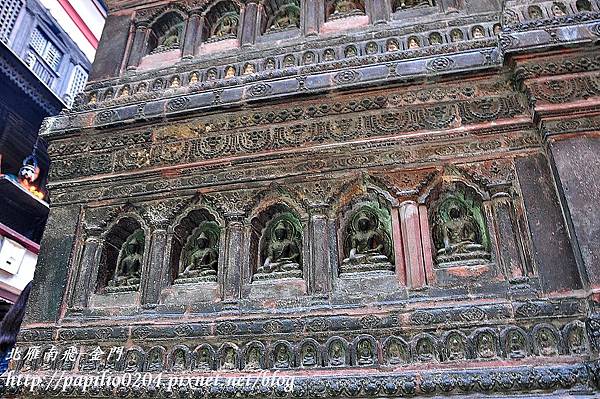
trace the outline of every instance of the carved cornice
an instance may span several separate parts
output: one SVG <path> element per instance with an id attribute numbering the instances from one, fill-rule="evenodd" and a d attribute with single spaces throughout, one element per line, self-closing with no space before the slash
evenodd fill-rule
<path id="1" fill-rule="evenodd" d="M 584 72 L 600 71 L 600 55 L 596 52 L 584 52 L 583 54 L 579 53 L 566 55 L 564 54 L 548 56 L 537 58 L 523 62 L 519 62 L 514 71 L 514 78 L 519 82 L 527 79 L 531 79 L 543 77 L 551 77 L 563 74 L 569 75 Z"/>
<path id="2" fill-rule="evenodd" d="M 567 119 L 564 118 L 551 120 L 544 120 L 541 124 L 541 131 L 544 138 L 566 134 L 576 133 L 595 132 L 600 131 L 600 115 L 594 115 L 596 116 L 578 117 Z"/>
<path id="3" fill-rule="evenodd" d="M 529 120 L 522 96 L 517 95 L 487 96 L 483 94 L 507 89 L 502 81 L 477 87 L 457 86 L 442 86 L 414 91 L 393 91 L 373 97 L 348 97 L 349 103 L 343 100 L 329 103 L 300 103 L 292 109 L 279 107 L 263 111 L 230 113 L 225 116 L 211 116 L 200 118 L 181 124 L 159 126 L 151 130 L 130 129 L 114 134 L 90 132 L 80 137 L 75 136 L 61 140 L 51 140 L 49 150 L 54 162 L 52 177 L 54 181 L 126 171 L 138 171 L 232 157 L 269 157 L 275 151 L 284 151 L 300 146 L 309 150 L 329 143 L 339 147 L 359 140 L 398 136 L 410 132 L 447 130 L 522 116 Z M 444 140 L 444 133 L 437 133 L 425 142 Z M 419 139 L 399 139 L 409 145 L 416 145 Z M 504 130 L 506 126 L 498 125 L 489 128 Z"/>
<path id="4" fill-rule="evenodd" d="M 259 370 L 277 369 L 272 355 L 278 345 L 284 345 L 288 361 L 285 366 L 279 366 L 282 374 L 296 377 L 295 388 L 289 397 L 337 397 L 357 383 L 350 396 L 369 397 L 460 392 L 520 392 L 574 388 L 594 390 L 590 377 L 599 373 L 596 363 L 576 364 L 572 360 L 585 361 L 598 335 L 598 319 L 595 314 L 586 319 L 584 300 L 566 298 L 562 300 L 486 304 L 392 311 L 355 315 L 343 315 L 226 319 L 178 324 L 161 325 L 157 323 L 124 325 L 101 324 L 85 327 L 71 327 L 64 323 L 60 328 L 23 328 L 18 339 L 22 349 L 37 348 L 41 353 L 53 347 L 61 353 L 72 346 L 82 350 L 79 362 L 68 362 L 64 356 L 47 362 L 44 356 L 27 360 L 26 356 L 12 363 L 13 369 L 25 373 L 48 374 L 58 369 L 74 374 L 93 375 L 103 370 L 111 372 L 148 372 L 150 352 L 160 350 L 161 356 L 152 371 L 203 375 L 211 371 L 228 373 L 222 362 L 223 348 L 234 347 L 235 369 L 244 376 L 248 347 L 260 345 Z M 469 363 L 466 371 L 397 372 L 400 365 L 419 365 L 428 369 L 455 362 Z M 330 362 L 331 344 L 341 343 L 345 356 L 341 362 Z M 313 345 L 316 354 L 315 363 L 309 367 L 303 367 L 305 345 Z M 110 347 L 124 345 L 123 358 L 109 362 L 106 356 Z M 197 348 L 210 348 L 205 371 L 199 371 Z M 175 350 L 183 351 L 187 360 L 183 370 L 173 370 Z M 324 372 L 335 370 L 361 371 L 358 377 L 335 377 Z M 90 351 L 99 346 L 105 349 L 103 359 L 91 360 Z M 498 361 L 510 361 L 518 358 L 522 366 L 497 368 Z M 222 391 L 216 384 L 210 397 L 230 396 L 231 391 Z M 370 346 L 369 357 L 359 353 L 359 345 Z M 85 397 L 84 392 L 66 391 L 73 397 Z M 142 388 L 136 391 L 136 398 L 149 394 Z M 132 363 L 128 356 L 133 350 L 139 355 Z M 531 367 L 542 359 L 547 366 Z M 260 397 L 270 397 L 272 393 L 262 390 Z M 308 333 L 314 338 L 298 337 Z"/>
<path id="5" fill-rule="evenodd" d="M 461 157 L 471 157 L 485 154 L 486 157 L 494 157 L 509 151 L 519 151 L 540 146 L 540 136 L 536 131 L 514 132 L 503 131 L 489 137 L 485 136 L 475 142 L 470 139 L 471 135 L 461 133 L 445 135 L 446 139 L 434 145 L 430 139 L 418 138 L 397 139 L 374 143 L 353 144 L 343 147 L 281 154 L 261 157 L 253 163 L 243 160 L 236 162 L 228 161 L 228 168 L 224 170 L 222 164 L 212 162 L 194 167 L 187 166 L 174 178 L 163 177 L 153 172 L 139 172 L 134 180 L 128 175 L 77 182 L 54 183 L 50 185 L 54 204 L 82 202 L 113 198 L 128 198 L 176 190 L 183 191 L 228 184 L 266 180 L 283 177 L 304 176 L 314 173 L 324 173 L 356 168 L 372 168 L 397 165 L 407 167 L 415 167 L 445 160 L 457 161 Z M 462 136 L 464 141 L 458 141 Z"/>
<path id="6" fill-rule="evenodd" d="M 177 388 L 178 395 L 200 397 L 209 396 L 216 399 L 250 395 L 265 398 L 291 397 L 296 398 L 331 398 L 408 397 L 430 395 L 477 394 L 486 393 L 511 394 L 522 392 L 562 392 L 571 390 L 575 393 L 591 394 L 595 391 L 594 382 L 600 375 L 599 366 L 595 363 L 562 364 L 558 363 L 544 366 L 498 367 L 491 369 L 484 368 L 459 371 L 421 372 L 399 372 L 345 377 L 337 376 L 304 376 L 295 378 L 293 391 L 287 394 L 283 386 L 262 384 L 260 378 L 252 377 L 243 384 L 233 384 L 225 378 L 214 384 L 198 388 L 183 385 Z M 117 396 L 134 396 L 138 398 L 153 398 L 159 395 L 172 395 L 173 390 L 167 391 L 166 384 L 159 387 L 142 388 L 128 387 L 112 390 L 105 393 L 85 393 L 80 389 L 74 389 L 61 393 L 60 388 L 39 394 L 29 393 L 22 385 L 18 388 L 8 388 L 5 392 L 10 395 L 18 394 L 22 398 L 37 397 L 47 397 L 50 393 L 53 397 L 86 398 L 111 398 Z M 100 378 L 100 374 L 86 374 L 92 376 Z M 79 374 L 72 377 L 79 378 Z"/>

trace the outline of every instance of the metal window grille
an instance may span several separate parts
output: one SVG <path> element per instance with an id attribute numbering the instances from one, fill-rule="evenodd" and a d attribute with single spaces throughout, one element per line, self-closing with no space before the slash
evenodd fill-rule
<path id="1" fill-rule="evenodd" d="M 66 100 L 68 105 L 71 106 L 75 97 L 78 93 L 82 92 L 88 79 L 88 75 L 82 67 L 78 65 L 74 68 L 69 85 L 69 90 L 68 88 Z"/>
<path id="2" fill-rule="evenodd" d="M 23 0 L 2 0 L 0 3 L 0 40 L 7 42 L 14 27 L 20 11 L 23 6 Z"/>
<path id="3" fill-rule="evenodd" d="M 30 44 L 31 48 L 34 49 L 37 54 L 55 71 L 58 69 L 63 54 L 37 27 L 32 33 Z"/>

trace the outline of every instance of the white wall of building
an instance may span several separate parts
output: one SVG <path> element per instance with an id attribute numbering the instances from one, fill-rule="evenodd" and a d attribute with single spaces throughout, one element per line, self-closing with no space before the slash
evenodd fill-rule
<path id="1" fill-rule="evenodd" d="M 3 296 L 6 297 L 8 293 L 14 295 L 14 298 L 3 298 L 8 300 L 15 299 L 33 278 L 38 257 L 37 254 L 29 250 L 16 241 L 6 237 L 0 236 L 0 292 L 3 292 Z"/>
<path id="2" fill-rule="evenodd" d="M 89 60 L 93 62 L 96 50 L 91 42 L 87 38 L 58 0 L 39 0 L 47 8 L 63 29 L 79 47 Z M 86 24 L 95 37 L 99 41 L 103 29 L 106 16 L 105 11 L 96 0 L 69 0 L 69 2 Z"/>

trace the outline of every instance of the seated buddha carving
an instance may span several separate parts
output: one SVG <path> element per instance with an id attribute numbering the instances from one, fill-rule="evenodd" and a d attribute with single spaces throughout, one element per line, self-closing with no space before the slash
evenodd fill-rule
<path id="1" fill-rule="evenodd" d="M 280 8 L 275 15 L 269 28 L 269 30 L 280 30 L 293 27 L 300 27 L 300 11 L 299 7 L 293 4 L 288 4 Z"/>
<path id="2" fill-rule="evenodd" d="M 414 8 L 427 7 L 432 6 L 433 4 L 431 0 L 400 0 L 399 2 L 398 0 L 396 7 L 396 11 L 399 10 Z"/>
<path id="3" fill-rule="evenodd" d="M 360 15 L 364 13 L 362 9 L 358 3 L 358 1 L 352 0 L 338 0 L 334 2 L 332 16 L 335 17 L 341 16 L 340 17 L 352 15 Z"/>
<path id="4" fill-rule="evenodd" d="M 263 264 L 257 268 L 257 279 L 263 278 L 294 277 L 301 277 L 301 265 L 300 267 L 301 256 L 300 247 L 301 249 L 300 233 L 291 221 L 282 219 L 274 224 L 269 230 L 265 250 L 265 258 Z"/>
<path id="5" fill-rule="evenodd" d="M 483 236 L 480 225 L 466 205 L 458 200 L 452 199 L 443 203 L 438 210 L 435 235 L 437 260 L 438 264 L 459 261 L 467 261 L 481 259 L 489 259 L 489 254 L 483 244 Z"/>
<path id="6" fill-rule="evenodd" d="M 162 41 L 161 45 L 165 47 L 170 48 L 178 47 L 179 45 L 179 31 L 175 30 L 170 32 L 162 39 Z"/>
<path id="7" fill-rule="evenodd" d="M 218 21 L 216 26 L 214 30 L 213 37 L 222 38 L 232 37 L 237 35 L 238 20 L 237 16 L 229 15 L 225 15 Z"/>
<path id="8" fill-rule="evenodd" d="M 355 272 L 381 270 L 388 270 L 392 268 L 390 260 L 391 240 L 389 234 L 385 231 L 377 217 L 374 213 L 366 208 L 363 208 L 356 213 L 352 220 L 348 237 L 349 249 L 348 257 L 342 261 L 341 272 Z"/>
<path id="9" fill-rule="evenodd" d="M 152 51 L 152 53 L 157 53 L 179 48 L 180 46 L 180 37 L 182 32 L 183 26 L 182 22 L 172 26 L 165 32 L 157 38 L 157 46 Z"/>
<path id="10" fill-rule="evenodd" d="M 117 268 L 115 275 L 108 283 L 108 287 L 118 287 L 135 286 L 139 284 L 140 280 L 144 247 L 144 238 L 142 230 L 137 230 L 127 238 L 123 244 L 119 254 Z"/>
<path id="11" fill-rule="evenodd" d="M 195 279 L 201 281 L 216 281 L 218 266 L 218 234 L 210 229 L 217 229 L 216 224 L 208 223 L 199 227 L 191 236 L 188 240 L 188 244 L 184 248 L 178 279 Z"/>

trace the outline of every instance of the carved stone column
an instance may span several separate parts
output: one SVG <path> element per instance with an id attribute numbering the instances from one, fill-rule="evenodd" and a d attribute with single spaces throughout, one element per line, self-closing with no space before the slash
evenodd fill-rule
<path id="1" fill-rule="evenodd" d="M 203 37 L 205 26 L 207 22 L 206 21 L 206 16 L 204 15 L 200 15 L 199 23 L 195 40 L 194 47 L 194 55 L 197 55 L 199 49 L 202 43 L 206 38 Z"/>
<path id="2" fill-rule="evenodd" d="M 494 199 L 493 207 L 495 218 L 495 222 L 499 238 L 498 240 L 500 255 L 499 261 L 502 262 L 506 273 L 509 280 L 518 280 L 522 279 L 528 275 L 521 255 L 520 246 L 518 240 L 518 230 L 510 197 L 505 196 Z"/>
<path id="3" fill-rule="evenodd" d="M 87 232 L 87 237 L 85 241 L 77 271 L 77 275 L 74 280 L 74 284 L 71 297 L 70 306 L 74 308 L 83 308 L 88 306 L 89 297 L 94 290 L 97 280 L 97 273 L 103 245 L 103 241 L 99 236 L 101 231 L 89 229 Z"/>
<path id="4" fill-rule="evenodd" d="M 308 229 L 308 237 L 310 258 L 307 259 L 309 267 L 305 269 L 308 274 L 308 292 L 314 294 L 327 295 L 332 290 L 332 278 L 333 274 L 332 265 L 332 256 L 333 250 L 336 246 L 335 238 L 332 240 L 330 224 L 325 207 L 313 207 L 311 210 Z"/>
<path id="5" fill-rule="evenodd" d="M 374 25 L 386 23 L 389 19 L 390 11 L 390 0 L 371 0 L 370 2 L 371 8 L 370 12 L 371 22 Z"/>
<path id="6" fill-rule="evenodd" d="M 407 286 L 407 270 L 406 263 L 404 257 L 402 238 L 401 226 L 399 216 L 399 208 L 393 208 L 391 213 L 392 219 L 392 238 L 394 251 L 395 265 L 395 269 L 397 278 L 399 282 L 403 286 Z"/>
<path id="7" fill-rule="evenodd" d="M 425 269 L 426 281 L 429 286 L 434 285 L 436 277 L 433 268 L 433 254 L 431 232 L 429 222 L 428 210 L 426 205 L 419 205 L 420 232 L 424 267 Z"/>
<path id="8" fill-rule="evenodd" d="M 250 46 L 255 43 L 256 35 L 256 29 L 258 10 L 258 6 L 255 0 L 251 0 L 246 3 L 243 14 L 243 19 L 241 37 L 241 46 L 244 47 Z"/>
<path id="9" fill-rule="evenodd" d="M 152 232 L 150 238 L 150 248 L 148 256 L 148 260 L 145 264 L 142 272 L 141 285 L 140 283 L 141 304 L 146 305 L 157 304 L 159 301 L 160 293 L 165 284 L 166 276 L 168 276 L 169 260 L 169 254 L 167 250 L 167 228 L 166 224 L 158 224 Z"/>
<path id="10" fill-rule="evenodd" d="M 423 287 L 426 283 L 425 271 L 422 248 L 420 221 L 418 205 L 413 202 L 406 202 L 400 205 L 399 211 L 402 236 L 403 250 L 406 268 L 407 279 L 408 287 L 413 288 L 418 288 Z"/>
<path id="11" fill-rule="evenodd" d="M 141 60 L 144 55 L 147 43 L 148 30 L 148 26 L 144 24 L 137 25 L 135 30 L 133 43 L 131 49 L 127 66 L 127 69 L 130 70 L 137 68 Z"/>
<path id="12" fill-rule="evenodd" d="M 306 0 L 302 2 L 304 9 L 304 18 L 303 23 L 305 36 L 314 36 L 318 35 L 319 25 L 321 20 L 320 16 L 324 14 L 324 10 L 319 13 L 319 6 L 320 2 L 316 0 Z"/>
<path id="13" fill-rule="evenodd" d="M 201 21 L 201 17 L 198 13 L 193 13 L 189 17 L 184 38 L 183 49 L 183 58 L 191 58 L 194 56 L 196 47 L 197 40 L 197 36 L 199 31 Z"/>
<path id="14" fill-rule="evenodd" d="M 236 301 L 241 297 L 242 275 L 242 269 L 246 244 L 244 238 L 244 234 L 243 215 L 239 213 L 226 214 L 225 252 L 225 262 L 223 266 L 223 287 L 222 291 L 224 300 L 229 301 Z"/>

